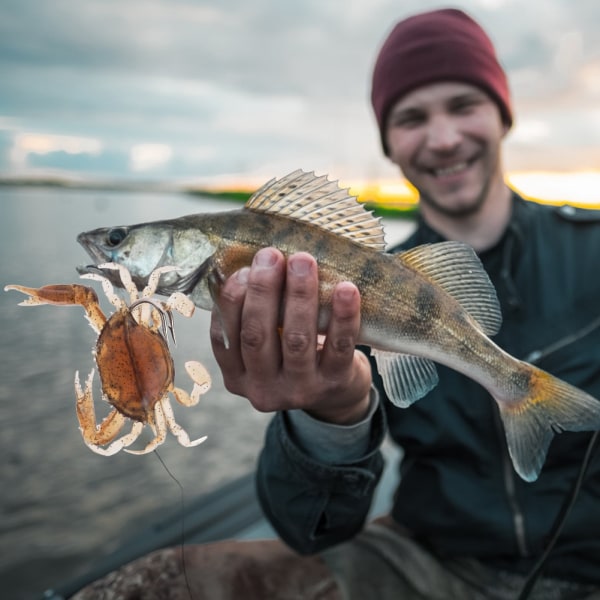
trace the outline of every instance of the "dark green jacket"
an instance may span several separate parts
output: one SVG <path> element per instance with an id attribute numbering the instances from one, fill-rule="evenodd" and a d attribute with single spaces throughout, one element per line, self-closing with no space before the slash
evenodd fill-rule
<path id="1" fill-rule="evenodd" d="M 393 516 L 437 555 L 477 557 L 488 564 L 525 573 L 542 551 L 554 519 L 577 474 L 591 434 L 587 433 L 564 433 L 554 438 L 540 478 L 534 483 L 523 482 L 512 469 L 495 402 L 481 386 L 457 372 L 438 365 L 439 383 L 428 395 L 407 409 L 394 408 L 386 398 L 373 418 L 371 451 L 358 463 L 332 466 L 315 462 L 296 445 L 283 413 L 277 414 L 269 427 L 257 474 L 258 492 L 266 514 L 282 538 L 300 553 L 313 553 L 354 536 L 364 523 L 383 464 L 378 447 L 386 430 L 404 450 L 399 487 L 394 497 Z M 600 398 L 600 212 L 563 207 L 555 208 L 524 201 L 514 194 L 512 221 L 500 243 L 479 255 L 496 288 L 503 312 L 503 326 L 494 340 L 516 358 L 527 360 Z M 556 577 L 600 583 L 600 457 L 594 461 L 548 567 Z M 443 240 L 422 221 L 413 236 L 397 250 Z"/>

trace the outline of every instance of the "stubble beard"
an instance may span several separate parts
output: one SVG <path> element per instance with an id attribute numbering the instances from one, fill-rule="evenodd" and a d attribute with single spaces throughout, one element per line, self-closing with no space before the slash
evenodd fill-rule
<path id="1" fill-rule="evenodd" d="M 485 202 L 490 190 L 491 184 L 491 178 L 487 178 L 480 192 L 473 202 L 457 207 L 447 206 L 440 202 L 433 196 L 423 191 L 419 190 L 419 198 L 422 203 L 426 205 L 432 210 L 446 217 L 457 219 L 461 219 L 469 217 L 478 213 Z"/>

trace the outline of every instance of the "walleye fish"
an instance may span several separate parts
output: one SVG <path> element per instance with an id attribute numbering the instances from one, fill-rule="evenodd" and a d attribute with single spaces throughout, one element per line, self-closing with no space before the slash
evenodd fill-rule
<path id="1" fill-rule="evenodd" d="M 475 252 L 466 243 L 446 242 L 420 246 L 398 254 L 386 254 L 383 228 L 380 221 L 335 182 L 298 170 L 280 179 L 268 182 L 253 194 L 242 209 L 218 213 L 196 214 L 168 220 L 99 229 L 79 234 L 78 240 L 97 264 L 111 262 L 126 266 L 138 286 L 144 286 L 152 270 L 171 264 L 179 269 L 162 275 L 157 292 L 168 296 L 176 291 L 187 293 L 197 306 L 209 310 L 217 303 L 222 282 L 239 268 L 250 264 L 255 253 L 265 246 L 275 246 L 286 255 L 299 251 L 310 252 L 318 261 L 320 284 L 319 329 L 324 332 L 328 323 L 333 289 L 339 281 L 354 281 L 361 294 L 361 328 L 358 342 L 371 347 L 389 399 L 398 406 L 406 407 L 423 396 L 438 383 L 435 361 L 474 379 L 488 390 L 499 406 L 511 458 L 516 471 L 526 482 L 537 479 L 554 432 L 600 429 L 600 402 L 586 393 L 503 351 L 488 337 L 500 330 L 501 316 L 496 293 Z M 79 267 L 82 272 L 98 267 Z"/>

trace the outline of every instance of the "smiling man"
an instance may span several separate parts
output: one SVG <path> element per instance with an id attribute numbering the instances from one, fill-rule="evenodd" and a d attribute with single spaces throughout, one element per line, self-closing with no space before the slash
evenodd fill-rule
<path id="1" fill-rule="evenodd" d="M 381 48 L 373 73 L 372 101 L 380 130 L 383 150 L 420 192 L 422 214 L 430 225 L 450 239 L 458 239 L 471 243 L 477 251 L 495 244 L 507 225 L 511 211 L 511 192 L 505 183 L 501 155 L 501 144 L 513 122 L 508 84 L 491 42 L 483 30 L 464 13 L 454 10 L 442 10 L 415 16 L 400 22 L 393 30 Z M 470 239 L 468 232 L 477 232 L 476 239 Z M 453 231 L 458 225 L 460 232 Z"/>
<path id="2" fill-rule="evenodd" d="M 504 181 L 500 152 L 500 145 L 510 126 L 502 121 L 498 106 L 487 93 L 471 84 L 455 82 L 433 83 L 409 92 L 392 107 L 385 126 L 386 147 L 391 159 L 420 192 L 421 213 L 427 222 L 450 239 L 461 239 L 480 251 L 495 244 L 506 227 L 511 213 L 511 192 Z M 454 232 L 458 222 L 461 231 Z"/>
<path id="3" fill-rule="evenodd" d="M 280 365 L 271 387 L 262 370 L 252 368 L 253 353 L 246 348 L 244 383 L 239 382 L 218 340 L 213 344 L 227 383 L 259 407 L 251 388 L 260 382 L 263 395 L 281 399 L 281 409 L 272 422 L 259 466 L 258 489 L 265 510 L 281 537 L 299 552 L 320 555 L 331 570 L 344 599 L 516 599 L 545 544 L 586 453 L 590 433 L 564 434 L 554 441 L 539 480 L 527 484 L 512 473 L 498 414 L 487 392 L 460 375 L 440 367 L 438 386 L 405 411 L 391 406 L 373 369 L 375 389 L 368 404 L 356 391 L 363 388 L 360 356 L 349 351 L 339 362 L 340 371 L 352 374 L 328 391 L 328 401 L 314 407 L 314 391 L 299 399 L 293 383 L 299 369 L 308 382 L 328 363 L 317 352 L 302 358 L 286 352 L 284 335 L 281 351 L 270 356 Z M 418 228 L 396 251 L 445 240 L 465 241 L 476 250 L 497 291 L 505 322 L 494 340 L 515 357 L 539 361 L 539 365 L 600 399 L 600 334 L 597 304 L 600 286 L 592 261 L 582 259 L 600 252 L 599 212 L 555 209 L 525 201 L 505 184 L 501 148 L 514 119 L 507 80 L 488 35 L 462 10 L 444 9 L 415 15 L 396 24 L 383 44 L 374 65 L 371 97 L 384 152 L 421 194 Z M 595 598 L 600 591 L 597 557 L 600 553 L 600 464 L 591 469 L 549 564 L 552 576 L 542 576 L 531 598 Z M 256 333 L 258 309 L 265 289 L 281 289 L 283 279 L 289 296 L 307 287 L 276 255 L 270 275 L 257 265 L 248 273 L 243 292 L 235 282 L 226 290 L 239 301 L 236 317 L 244 336 L 244 317 Z M 405 452 L 390 519 L 363 526 L 382 464 L 378 448 L 386 430 Z M 329 338 L 338 347 L 357 331 L 359 317 L 356 298 L 347 297 L 334 311 Z M 295 410 L 285 410 L 286 388 L 295 392 Z M 287 307 L 284 322 L 294 327 L 294 308 Z M 297 312 L 306 314 L 312 303 L 309 295 Z"/>

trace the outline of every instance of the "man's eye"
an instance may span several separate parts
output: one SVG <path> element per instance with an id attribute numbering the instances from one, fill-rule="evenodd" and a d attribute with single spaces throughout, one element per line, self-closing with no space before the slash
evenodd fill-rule
<path id="1" fill-rule="evenodd" d="M 407 128 L 416 126 L 423 122 L 423 117 L 419 115 L 411 114 L 406 115 L 400 115 L 393 117 L 390 121 L 390 125 L 393 127 L 402 127 Z"/>
<path id="2" fill-rule="evenodd" d="M 452 104 L 452 111 L 463 114 L 471 111 L 477 107 L 482 102 L 475 98 L 467 98 L 459 100 Z"/>
<path id="3" fill-rule="evenodd" d="M 468 102 L 461 102 L 463 103 L 459 103 L 454 106 L 454 110 L 457 112 L 465 112 L 472 108 L 473 104 Z"/>

